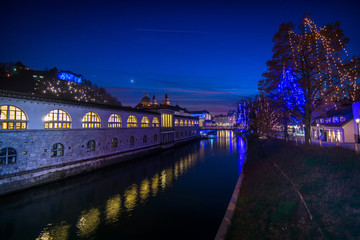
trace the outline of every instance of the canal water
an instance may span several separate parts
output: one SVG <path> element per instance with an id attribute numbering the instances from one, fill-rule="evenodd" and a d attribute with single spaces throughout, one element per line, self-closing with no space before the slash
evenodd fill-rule
<path id="1" fill-rule="evenodd" d="M 0 198 L 0 239 L 181 239 L 214 239 L 229 202 L 245 159 L 245 145 L 243 140 L 230 131 L 218 131 L 216 139 L 199 140 L 161 153 L 114 166 L 45 186 L 8 196 Z"/>

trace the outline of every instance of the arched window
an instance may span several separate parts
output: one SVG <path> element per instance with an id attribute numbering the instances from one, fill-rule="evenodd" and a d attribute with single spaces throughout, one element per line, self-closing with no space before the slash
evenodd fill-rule
<path id="1" fill-rule="evenodd" d="M 180 127 L 184 126 L 183 125 L 183 120 L 180 120 Z"/>
<path id="2" fill-rule="evenodd" d="M 179 125 L 179 123 L 178 119 L 175 119 L 175 127 L 178 127 Z"/>
<path id="3" fill-rule="evenodd" d="M 187 126 L 187 120 L 184 121 L 184 126 Z"/>
<path id="4" fill-rule="evenodd" d="M 117 114 L 112 114 L 109 118 L 108 123 L 108 127 L 111 128 L 121 128 L 122 126 L 122 122 L 121 117 Z"/>
<path id="5" fill-rule="evenodd" d="M 191 121 L 191 126 L 194 126 L 194 121 Z"/>
<path id="6" fill-rule="evenodd" d="M 82 127 L 85 128 L 100 128 L 100 125 L 101 121 L 99 115 L 94 112 L 89 112 L 83 117 L 82 122 Z"/>
<path id="7" fill-rule="evenodd" d="M 127 120 L 127 127 L 137 127 L 137 120 L 135 116 L 131 115 L 130 115 Z"/>
<path id="8" fill-rule="evenodd" d="M 147 143 L 147 136 L 145 134 L 143 137 L 143 143 Z"/>
<path id="9" fill-rule="evenodd" d="M 7 164 L 11 164 L 16 162 L 17 156 L 16 150 L 12 148 L 4 148 L 0 150 L 0 165 Z"/>
<path id="10" fill-rule="evenodd" d="M 157 134 L 155 134 L 154 137 L 154 141 L 156 144 L 157 140 Z"/>
<path id="11" fill-rule="evenodd" d="M 95 141 L 94 140 L 90 140 L 87 144 L 87 150 L 88 152 L 93 151 L 95 151 Z"/>
<path id="12" fill-rule="evenodd" d="M 111 142 L 111 147 L 114 148 L 118 147 L 118 139 L 117 138 L 113 138 Z"/>
<path id="13" fill-rule="evenodd" d="M 131 135 L 129 142 L 130 145 L 134 145 L 135 141 L 134 137 L 132 136 Z"/>
<path id="14" fill-rule="evenodd" d="M 28 120 L 25 114 L 21 109 L 14 106 L 6 105 L 2 105 L 0 108 L 1 112 L 0 117 L 0 129 L 4 130 L 11 129 L 26 129 Z"/>
<path id="15" fill-rule="evenodd" d="M 57 143 L 53 145 L 51 151 L 51 157 L 56 157 L 63 156 L 64 154 L 64 147 L 61 143 Z"/>
<path id="16" fill-rule="evenodd" d="M 141 127 L 149 127 L 149 121 L 148 117 L 144 116 L 141 121 Z"/>
<path id="17" fill-rule="evenodd" d="M 69 114 L 63 110 L 58 109 L 50 111 L 47 115 L 46 115 L 44 120 L 45 124 L 45 129 L 49 129 L 56 128 L 56 129 L 61 128 L 71 128 L 71 119 Z"/>
<path id="18" fill-rule="evenodd" d="M 152 122 L 152 126 L 155 127 L 159 127 L 159 121 L 157 117 L 154 117 Z"/>

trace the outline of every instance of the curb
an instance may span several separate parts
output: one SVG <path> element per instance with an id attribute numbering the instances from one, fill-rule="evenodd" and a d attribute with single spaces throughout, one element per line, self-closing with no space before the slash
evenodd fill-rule
<path id="1" fill-rule="evenodd" d="M 243 172 L 241 172 L 236 185 L 230 201 L 223 219 L 217 233 L 215 237 L 215 240 L 222 240 L 225 238 L 227 230 L 231 223 L 231 219 L 234 213 L 237 200 L 241 185 L 244 176 Z"/>

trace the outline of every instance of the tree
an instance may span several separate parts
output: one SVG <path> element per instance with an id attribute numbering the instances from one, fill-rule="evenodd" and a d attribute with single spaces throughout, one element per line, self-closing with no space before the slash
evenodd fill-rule
<path id="1" fill-rule="evenodd" d="M 289 92 L 279 92 L 278 87 L 284 77 L 284 70 L 291 69 L 291 74 L 293 81 L 303 94 L 304 101 L 296 102 L 290 110 L 299 115 L 305 127 L 305 139 L 306 143 L 310 143 L 310 129 L 312 112 L 321 104 L 330 101 L 337 101 L 343 98 L 349 98 L 354 99 L 357 87 L 356 80 L 350 74 L 354 69 L 353 59 L 350 60 L 345 49 L 345 45 L 349 40 L 345 38 L 343 32 L 340 28 L 339 22 L 327 25 L 322 28 L 318 28 L 309 17 L 304 17 L 300 26 L 297 31 L 292 23 L 282 23 L 278 31 L 273 38 L 274 45 L 272 59 L 267 62 L 267 70 L 262 74 L 263 78 L 259 83 L 259 90 L 263 93 L 269 95 L 278 95 L 279 98 L 286 100 L 286 96 Z"/>
<path id="2" fill-rule="evenodd" d="M 271 100 L 270 99 L 265 97 L 264 94 L 262 94 L 256 98 L 258 99 L 252 103 L 251 112 L 250 127 L 260 135 L 266 135 L 270 134 L 273 129 L 279 124 L 279 114 L 278 109 L 273 107 L 275 101 Z"/>

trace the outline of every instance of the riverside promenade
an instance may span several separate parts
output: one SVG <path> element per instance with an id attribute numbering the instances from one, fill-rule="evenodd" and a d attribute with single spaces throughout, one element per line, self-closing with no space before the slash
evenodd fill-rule
<path id="1" fill-rule="evenodd" d="M 340 147 L 348 149 L 355 150 L 356 152 L 360 151 L 360 145 L 359 143 L 347 142 L 334 142 L 322 141 L 313 138 L 312 137 L 311 142 L 313 145 L 319 145 L 327 147 Z M 289 136 L 289 140 L 296 143 L 297 144 L 304 144 L 305 142 L 305 137 L 303 136 Z M 277 136 L 272 136 L 273 138 L 278 139 L 284 139 L 284 137 L 280 135 L 275 135 Z"/>

